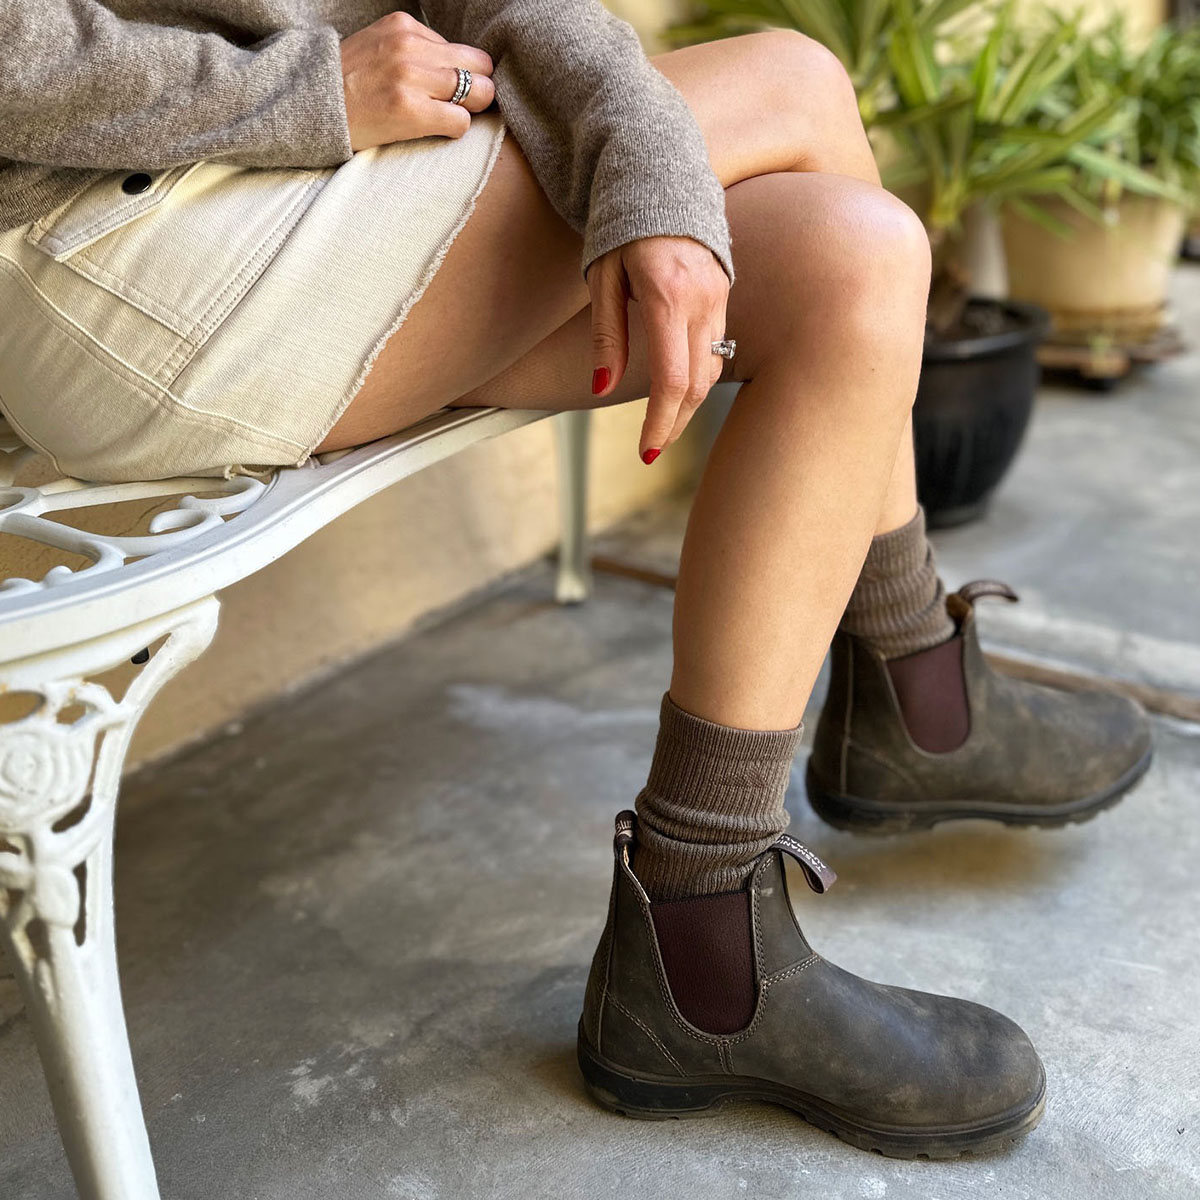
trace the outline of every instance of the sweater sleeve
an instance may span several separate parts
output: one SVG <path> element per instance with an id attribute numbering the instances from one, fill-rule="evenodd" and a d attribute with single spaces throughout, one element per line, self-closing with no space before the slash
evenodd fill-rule
<path id="1" fill-rule="evenodd" d="M 343 89 L 338 31 L 329 26 L 290 28 L 250 45 L 238 44 L 218 34 L 122 19 L 94 0 L 54 0 L 50 3 L 0 0 L 0 44 L 5 62 L 0 72 L 0 156 L 25 162 L 68 168 L 165 168 L 207 158 L 247 166 L 323 167 L 340 164 L 352 156 Z"/>
<path id="2" fill-rule="evenodd" d="M 680 91 L 649 61 L 633 28 L 594 0 L 421 0 L 427 23 L 449 40 L 477 46 L 492 56 L 498 106 L 553 206 L 584 239 L 581 270 L 606 251 L 639 238 L 658 235 L 688 235 L 713 251 L 732 282 L 734 277 L 723 187 L 711 166 L 703 136 Z"/>

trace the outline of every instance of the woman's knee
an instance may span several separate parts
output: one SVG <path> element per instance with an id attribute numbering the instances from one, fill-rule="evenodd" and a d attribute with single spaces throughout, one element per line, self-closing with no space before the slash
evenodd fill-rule
<path id="1" fill-rule="evenodd" d="M 741 183 L 729 192 L 735 263 L 739 275 L 730 298 L 731 330 L 745 338 L 745 355 L 739 354 L 741 368 L 752 375 L 774 357 L 812 354 L 813 350 L 858 357 L 868 347 L 875 362 L 883 356 L 908 365 L 920 357 L 930 279 L 931 257 L 929 239 L 919 218 L 907 205 L 880 187 L 838 176 L 815 174 L 782 174 Z"/>
<path id="2" fill-rule="evenodd" d="M 830 252 L 842 259 L 855 297 L 872 305 L 881 301 L 904 308 L 919 308 L 923 318 L 931 277 L 931 247 L 927 231 L 920 218 L 907 204 L 881 187 L 864 187 L 847 196 L 847 201 L 840 213 L 835 235 L 831 240 Z"/>
<path id="3" fill-rule="evenodd" d="M 759 185 L 750 206 L 742 207 L 742 192 L 735 188 L 737 213 L 734 228 L 734 254 L 739 276 L 758 277 L 769 290 L 802 311 L 818 298 L 831 314 L 849 317 L 879 307 L 925 309 L 932 265 L 929 238 L 920 218 L 904 202 L 881 187 L 841 176 L 792 174 L 749 182 L 738 188 Z M 747 250 L 741 262 L 736 261 L 739 243 Z"/>
<path id="4" fill-rule="evenodd" d="M 688 46 L 654 56 L 653 62 L 677 86 L 694 113 L 707 142 L 713 166 L 726 188 L 753 177 L 782 172 L 829 172 L 878 183 L 879 175 L 861 119 L 852 81 L 837 57 L 813 39 L 792 30 L 770 30 Z"/>
<path id="5" fill-rule="evenodd" d="M 755 76 L 761 89 L 760 111 L 774 111 L 792 124 L 797 132 L 798 170 L 829 170 L 860 176 L 859 159 L 869 158 L 866 173 L 877 179 L 860 115 L 856 92 L 848 71 L 835 54 L 819 42 L 795 30 L 777 29 L 744 36 L 757 65 Z M 845 160 L 853 157 L 853 167 Z"/>
<path id="6" fill-rule="evenodd" d="M 791 95 L 809 93 L 829 98 L 838 103 L 857 106 L 854 87 L 848 72 L 837 55 L 814 39 L 793 29 L 774 29 L 745 35 L 746 41 L 763 59 L 763 65 L 779 73 L 767 81 L 777 93 Z"/>

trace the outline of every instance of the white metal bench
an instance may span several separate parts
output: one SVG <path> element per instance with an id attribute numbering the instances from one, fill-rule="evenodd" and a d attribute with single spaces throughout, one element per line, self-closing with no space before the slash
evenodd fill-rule
<path id="1" fill-rule="evenodd" d="M 41 579 L 0 579 L 0 692 L 33 693 L 30 711 L 0 727 L 0 929 L 34 1029 L 63 1143 L 83 1200 L 157 1200 L 159 1193 L 133 1069 L 119 990 L 113 926 L 112 833 L 123 761 L 135 723 L 163 684 L 205 650 L 218 627 L 218 591 L 268 565 L 338 516 L 399 480 L 480 441 L 554 415 L 558 434 L 562 528 L 556 594 L 561 603 L 582 600 L 590 590 L 586 548 L 586 456 L 590 413 L 468 408 L 443 410 L 395 435 L 355 448 L 317 456 L 302 468 L 282 468 L 268 479 L 195 477 L 106 485 L 64 477 L 33 487 L 13 484 L 33 455 L 0 417 L 0 530 L 88 558 L 84 569 L 55 566 Z M 53 519 L 53 514 L 127 500 L 178 496 L 176 505 L 155 514 L 145 535 L 109 536 L 84 532 Z M 143 665 L 119 702 L 94 676 L 129 660 Z"/>

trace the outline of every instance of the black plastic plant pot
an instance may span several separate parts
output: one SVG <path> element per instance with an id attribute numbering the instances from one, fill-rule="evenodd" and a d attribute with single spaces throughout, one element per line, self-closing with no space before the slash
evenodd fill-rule
<path id="1" fill-rule="evenodd" d="M 997 332 L 973 333 L 954 338 L 927 337 L 921 379 L 914 409 L 918 493 L 931 528 L 945 528 L 970 522 L 984 514 L 992 493 L 1011 466 L 1023 440 L 1041 375 L 1035 351 L 1049 328 L 1049 315 L 1038 306 L 1019 302 L 973 299 L 968 306 L 965 324 L 971 328 L 996 328 Z"/>

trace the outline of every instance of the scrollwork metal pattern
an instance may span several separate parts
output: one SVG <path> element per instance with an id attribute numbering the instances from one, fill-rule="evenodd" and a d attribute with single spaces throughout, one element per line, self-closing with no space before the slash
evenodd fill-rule
<path id="1" fill-rule="evenodd" d="M 182 477 L 120 484 L 90 482 L 66 476 L 33 487 L 16 485 L 14 481 L 23 466 L 39 456 L 20 439 L 0 416 L 0 530 L 91 559 L 91 565 L 76 571 L 65 565 L 54 565 L 40 581 L 17 577 L 0 579 L 0 595 L 40 590 L 122 567 L 132 556 L 141 558 L 174 550 L 224 521 L 225 517 L 247 510 L 267 492 L 271 482 L 244 475 L 225 478 Z M 182 495 L 176 507 L 158 513 L 150 520 L 147 535 L 110 535 L 81 530 L 53 519 L 48 515 L 129 500 L 175 495 Z M 200 490 L 221 494 L 202 498 L 190 493 Z"/>
<path id="2" fill-rule="evenodd" d="M 65 1148 L 82 1195 L 91 1200 L 158 1200 L 159 1193 L 140 1107 L 120 1002 L 112 913 L 112 837 L 122 764 L 134 726 L 162 685 L 198 656 L 211 641 L 217 627 L 219 603 L 213 596 L 83 642 L 0 664 L 0 693 L 33 695 L 38 701 L 29 713 L 0 725 L 0 939 L 20 986 L 43 1061 Z M 110 689 L 92 678 L 151 646 L 155 648 L 118 700 Z"/>
<path id="3" fill-rule="evenodd" d="M 81 899 L 74 871 L 89 857 L 107 833 L 112 817 L 99 795 L 76 822 L 54 827 L 84 803 L 95 757 L 98 734 L 133 717 L 98 683 L 76 679 L 51 682 L 41 689 L 42 703 L 26 717 L 0 728 L 0 838 L 12 849 L 0 850 L 0 915 L 12 939 L 21 939 L 32 918 L 70 929 L 78 923 Z M 75 705 L 83 705 L 85 712 L 71 723 L 59 720 L 63 710 Z M 21 946 L 31 957 L 36 947 L 26 939 Z"/>

